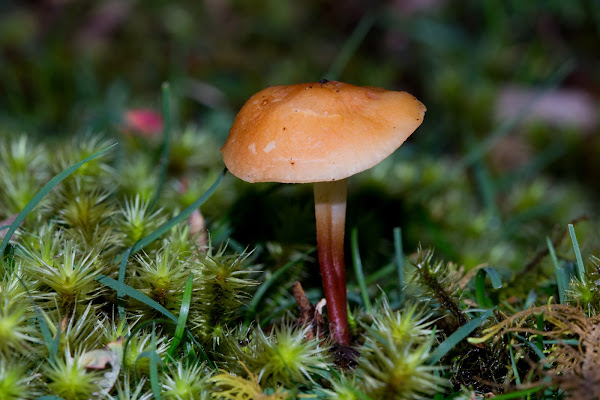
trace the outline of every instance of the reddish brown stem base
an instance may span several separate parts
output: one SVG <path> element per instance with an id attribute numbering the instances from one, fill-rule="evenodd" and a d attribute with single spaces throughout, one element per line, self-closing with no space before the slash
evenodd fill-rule
<path id="1" fill-rule="evenodd" d="M 346 345 L 350 344 L 350 338 L 347 315 L 347 304 L 344 253 L 344 239 L 345 217 L 347 190 L 347 178 L 339 181 L 314 183 L 315 208 L 317 233 L 318 253 L 320 268 L 327 306 L 330 334 L 338 344 Z"/>

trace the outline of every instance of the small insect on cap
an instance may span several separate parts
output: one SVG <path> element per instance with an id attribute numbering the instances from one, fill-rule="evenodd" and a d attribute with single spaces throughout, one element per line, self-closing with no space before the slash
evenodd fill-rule
<path id="1" fill-rule="evenodd" d="M 324 80 L 320 82 L 269 87 L 253 95 L 240 110 L 230 130 L 228 139 L 221 150 L 225 164 L 231 173 L 247 182 L 269 182 L 302 183 L 340 180 L 372 167 L 393 153 L 422 122 L 426 108 L 421 102 L 407 92 L 390 91 L 374 87 L 360 87 L 341 82 Z"/>

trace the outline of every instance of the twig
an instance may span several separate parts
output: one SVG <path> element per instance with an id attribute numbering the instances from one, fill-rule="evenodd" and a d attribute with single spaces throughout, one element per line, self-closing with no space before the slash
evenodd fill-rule
<path id="1" fill-rule="evenodd" d="M 292 286 L 292 293 L 298 306 L 300 313 L 297 323 L 300 326 L 310 325 L 311 329 L 306 332 L 305 337 L 307 340 L 311 340 L 317 337 L 321 338 L 324 334 L 324 320 L 322 314 L 322 306 L 315 308 L 308 299 L 304 291 L 300 282 L 296 281 Z"/>

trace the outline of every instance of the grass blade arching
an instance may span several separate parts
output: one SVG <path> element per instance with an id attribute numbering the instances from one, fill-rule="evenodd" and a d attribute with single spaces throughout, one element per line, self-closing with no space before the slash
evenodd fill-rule
<path id="1" fill-rule="evenodd" d="M 183 221 L 191 215 L 193 211 L 200 207 L 214 193 L 226 174 L 227 169 L 224 169 L 215 181 L 205 193 L 180 213 L 143 238 L 127 249 L 123 255 L 119 269 L 118 282 L 124 285 L 124 280 L 126 273 L 126 268 L 129 256 L 136 253 L 147 245 L 160 237 L 167 232 L 177 224 Z M 117 293 L 118 298 L 122 296 L 122 292 L 118 290 Z M 121 305 L 119 309 L 120 314 L 123 312 Z"/>
<path id="2" fill-rule="evenodd" d="M 0 247 L 0 258 L 1 258 L 12 236 L 20 224 L 24 221 L 27 216 L 51 190 L 80 167 L 86 163 L 100 156 L 118 144 L 115 143 L 93 154 L 74 164 L 52 178 L 38 191 L 17 216 L 6 233 Z"/>
<path id="3" fill-rule="evenodd" d="M 110 288 L 115 290 L 119 293 L 122 293 L 131 297 L 139 301 L 161 313 L 176 323 L 177 323 L 178 319 L 169 311 L 164 307 L 143 293 L 123 283 L 103 275 L 100 275 L 97 279 L 100 283 Z"/>

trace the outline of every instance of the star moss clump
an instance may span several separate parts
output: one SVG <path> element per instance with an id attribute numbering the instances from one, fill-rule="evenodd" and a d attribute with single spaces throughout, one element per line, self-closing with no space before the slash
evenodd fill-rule
<path id="1" fill-rule="evenodd" d="M 458 263 L 435 260 L 431 249 L 404 255 L 400 242 L 390 246 L 388 237 L 361 233 L 364 263 L 355 255 L 356 276 L 364 276 L 364 286 L 350 276 L 348 294 L 352 338 L 349 349 L 333 342 L 326 327 L 329 321 L 317 280 L 312 240 L 300 226 L 310 215 L 294 218 L 275 188 L 239 196 L 240 184 L 228 179 L 214 191 L 224 176 L 215 140 L 204 130 L 191 127 L 174 133 L 168 159 L 161 161 L 161 141 L 128 140 L 64 175 L 62 171 L 106 148 L 113 141 L 102 135 L 85 135 L 72 141 L 41 144 L 26 136 L 0 139 L 0 239 L 7 246 L 0 260 L 0 399 L 52 397 L 87 399 L 101 395 L 121 399 L 249 399 L 320 398 L 359 399 L 482 398 L 485 392 L 511 391 L 584 393 L 577 386 L 594 381 L 593 371 L 597 371 L 599 264 L 592 240 L 581 240 L 583 250 L 591 253 L 591 262 L 583 263 L 563 234 L 547 232 L 548 242 L 533 235 L 543 224 L 519 225 L 519 218 L 511 219 L 510 231 L 498 229 L 497 219 L 514 209 L 526 214 L 549 193 L 543 183 L 509 192 L 497 215 L 478 208 L 467 176 L 449 173 L 448 160 L 415 159 L 410 164 L 382 165 L 374 180 L 392 177 L 389 190 L 418 212 L 406 214 L 406 244 L 421 238 L 426 247 L 434 236 L 441 258 L 455 253 Z M 8 228 L 44 185 L 59 173 L 52 186 L 42 190 L 38 204 L 27 213 L 19 227 Z M 508 275 L 526 262 L 529 277 L 541 277 L 535 286 Z M 553 255 L 527 253 L 524 248 L 538 242 L 555 246 Z M 258 202 L 276 217 L 264 220 L 258 210 L 251 224 L 245 218 Z M 287 187 L 283 198 L 303 201 L 295 187 Z M 289 292 L 295 279 L 302 279 L 305 291 Z M 576 226 L 581 239 L 590 236 L 584 223 Z M 368 257 L 374 253 L 388 259 L 382 264 Z M 509 278 L 520 283 L 498 287 Z M 428 220 L 426 225 L 413 223 L 416 217 Z M 361 178 L 353 191 L 361 193 Z"/>
<path id="2" fill-rule="evenodd" d="M 197 300 L 191 308 L 190 316 L 193 329 L 206 344 L 213 346 L 217 345 L 225 336 L 229 326 L 234 322 L 236 314 L 250 296 L 248 292 L 257 282 L 247 277 L 252 271 L 248 269 L 247 261 L 250 254 L 226 254 L 226 249 L 222 248 L 214 254 L 210 251 L 206 253 L 198 252 L 193 262 L 194 280 L 194 289 Z"/>

